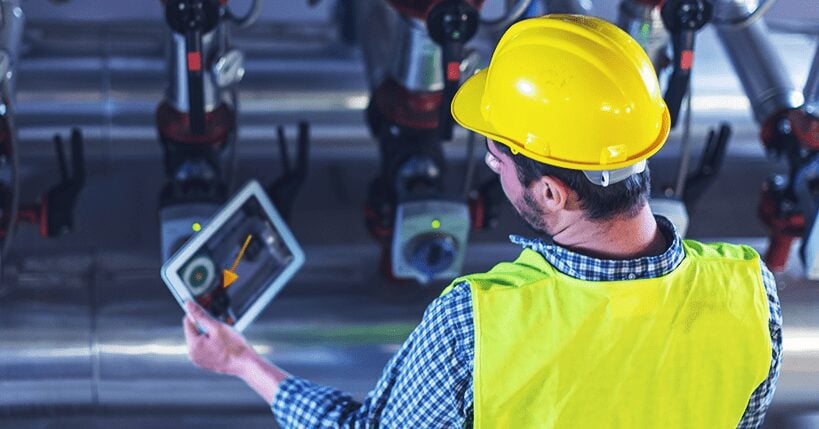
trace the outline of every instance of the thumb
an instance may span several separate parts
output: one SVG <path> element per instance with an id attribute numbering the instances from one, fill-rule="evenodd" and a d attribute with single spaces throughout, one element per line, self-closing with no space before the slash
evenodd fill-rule
<path id="1" fill-rule="evenodd" d="M 210 328 L 216 328 L 220 323 L 207 313 L 203 308 L 193 301 L 187 301 L 185 304 L 185 308 L 188 315 L 193 321 L 197 323 L 207 330 Z"/>

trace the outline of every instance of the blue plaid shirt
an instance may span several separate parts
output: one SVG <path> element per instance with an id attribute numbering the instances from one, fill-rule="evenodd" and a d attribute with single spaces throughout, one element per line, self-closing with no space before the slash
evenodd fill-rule
<path id="1" fill-rule="evenodd" d="M 359 403 L 346 393 L 293 376 L 283 382 L 271 408 L 282 428 L 376 428 L 460 428 L 470 418 L 473 399 L 472 383 L 474 344 L 471 292 L 468 283 L 459 283 L 450 293 L 433 301 L 427 309 L 422 321 L 387 365 L 380 380 L 363 402 Z M 661 255 L 621 261 L 594 259 L 541 240 L 510 236 L 512 242 L 539 252 L 551 264 L 563 273 L 586 281 L 613 281 L 664 276 L 676 268 L 685 256 L 681 240 L 668 220 L 658 217 L 658 225 L 671 245 Z M 781 334 L 782 316 L 774 278 L 763 263 L 761 269 L 770 309 L 769 329 L 772 341 L 772 357 L 769 376 L 753 393 L 738 428 L 760 428 L 773 396 L 781 365 L 782 338 Z"/>

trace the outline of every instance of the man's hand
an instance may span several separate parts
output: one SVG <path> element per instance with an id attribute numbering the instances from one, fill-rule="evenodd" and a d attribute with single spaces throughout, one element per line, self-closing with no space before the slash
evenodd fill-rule
<path id="1" fill-rule="evenodd" d="M 289 375 L 257 354 L 241 335 L 230 327 L 212 317 L 196 303 L 189 301 L 185 306 L 187 314 L 183 320 L 184 330 L 190 358 L 194 364 L 204 369 L 220 373 L 236 376 L 242 379 L 270 405 L 275 397 L 280 385 Z M 206 332 L 200 333 L 197 324 Z"/>
<path id="2" fill-rule="evenodd" d="M 244 338 L 229 326 L 211 317 L 207 312 L 194 302 L 188 301 L 185 306 L 187 313 L 183 320 L 184 330 L 190 359 L 197 366 L 204 369 L 220 373 L 237 376 L 241 376 L 247 362 L 256 357 L 255 351 L 249 346 Z M 200 333 L 197 324 L 203 328 L 206 333 Z"/>

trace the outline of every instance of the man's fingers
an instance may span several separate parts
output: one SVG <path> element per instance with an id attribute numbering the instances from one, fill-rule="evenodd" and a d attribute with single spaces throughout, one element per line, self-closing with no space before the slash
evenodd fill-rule
<path id="1" fill-rule="evenodd" d="M 197 328 L 195 324 L 189 316 L 185 315 L 183 319 L 184 332 L 187 340 L 190 342 L 198 337 L 199 333 Z"/>
<path id="2" fill-rule="evenodd" d="M 215 329 L 219 326 L 219 322 L 211 317 L 201 306 L 192 301 L 188 301 L 185 305 L 186 310 L 189 316 L 197 323 L 206 330 Z"/>

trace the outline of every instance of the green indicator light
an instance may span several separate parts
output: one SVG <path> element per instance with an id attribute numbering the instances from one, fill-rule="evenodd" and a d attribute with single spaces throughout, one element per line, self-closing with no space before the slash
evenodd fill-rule
<path id="1" fill-rule="evenodd" d="M 642 24 L 640 32 L 642 37 L 646 38 L 648 37 L 650 33 L 651 27 L 648 23 Z"/>
<path id="2" fill-rule="evenodd" d="M 197 222 L 192 224 L 192 229 L 194 232 L 198 232 L 201 231 L 202 227 L 203 226 L 199 223 Z"/>
<path id="3" fill-rule="evenodd" d="M 434 229 L 438 229 L 441 227 L 441 223 L 440 220 L 436 219 L 434 219 L 431 224 L 432 228 Z"/>

